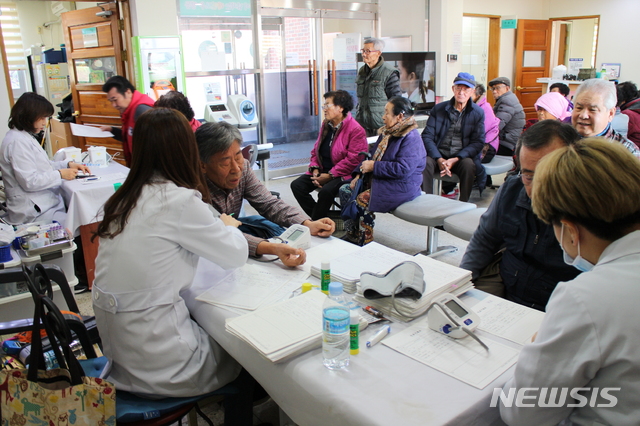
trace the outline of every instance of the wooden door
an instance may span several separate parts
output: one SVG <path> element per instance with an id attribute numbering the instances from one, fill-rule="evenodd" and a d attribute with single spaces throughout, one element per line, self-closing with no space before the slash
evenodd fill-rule
<path id="1" fill-rule="evenodd" d="M 552 22 L 548 20 L 527 20 L 519 19 L 517 26 L 515 64 L 515 80 L 512 89 L 520 100 L 527 118 L 537 118 L 534 105 L 537 100 L 542 94 L 542 83 L 536 83 L 537 78 L 549 77 L 550 51 L 551 42 Z"/>
<path id="2" fill-rule="evenodd" d="M 124 49 L 121 33 L 121 23 L 117 3 L 104 3 L 99 7 L 90 8 L 62 13 L 62 25 L 67 51 L 71 85 L 77 124 L 89 124 L 121 126 L 120 113 L 110 105 L 102 88 L 107 79 L 115 75 L 127 76 L 123 53 Z M 120 154 L 114 159 L 124 164 L 122 143 L 112 138 L 78 138 L 80 147 L 83 151 L 90 145 L 105 146 L 111 155 Z"/>

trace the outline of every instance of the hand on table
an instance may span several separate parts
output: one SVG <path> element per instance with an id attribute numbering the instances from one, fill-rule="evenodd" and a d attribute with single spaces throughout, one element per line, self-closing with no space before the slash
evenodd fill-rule
<path id="1" fill-rule="evenodd" d="M 75 179 L 78 170 L 74 168 L 67 168 L 65 169 L 60 169 L 58 170 L 62 179 L 68 180 L 72 180 Z"/>
<path id="2" fill-rule="evenodd" d="M 282 262 L 285 266 L 292 267 L 298 266 L 304 264 L 306 260 L 306 254 L 304 250 L 291 247 L 290 245 L 283 243 L 274 243 L 266 240 L 259 243 L 256 249 L 256 255 L 276 255 Z"/>
<path id="3" fill-rule="evenodd" d="M 325 238 L 331 236 L 335 230 L 335 224 L 332 219 L 327 218 L 323 218 L 315 221 L 307 220 L 302 223 L 302 225 L 307 226 L 310 230 L 310 234 L 314 236 L 324 237 Z"/>
<path id="4" fill-rule="evenodd" d="M 85 173 L 86 174 L 91 174 L 89 167 L 83 164 L 74 162 L 75 161 L 71 161 L 67 164 L 70 169 L 74 169 L 79 170 Z"/>
<path id="5" fill-rule="evenodd" d="M 111 134 L 113 129 L 112 126 L 106 126 L 104 125 L 99 127 L 100 130 L 106 132 L 111 132 Z"/>

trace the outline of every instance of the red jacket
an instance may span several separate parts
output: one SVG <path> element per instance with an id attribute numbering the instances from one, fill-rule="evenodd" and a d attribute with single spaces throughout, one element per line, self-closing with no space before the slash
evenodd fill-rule
<path id="1" fill-rule="evenodd" d="M 640 148 L 640 99 L 635 99 L 621 106 L 622 111 L 621 112 L 629 117 L 629 122 L 628 129 L 627 138 L 632 141 Z"/>
<path id="2" fill-rule="evenodd" d="M 153 106 L 155 102 L 150 97 L 135 90 L 130 104 L 121 116 L 122 122 L 122 131 L 123 151 L 127 165 L 129 167 L 131 163 L 132 147 L 132 138 L 135 122 L 135 113 L 138 106 L 143 105 Z"/>
<path id="3" fill-rule="evenodd" d="M 331 147 L 331 159 L 334 166 L 330 171 L 335 178 L 342 177 L 350 177 L 355 168 L 359 165 L 361 160 L 358 156 L 359 152 L 368 152 L 368 145 L 365 132 L 361 125 L 355 120 L 349 112 L 344 119 L 340 128 L 334 137 Z M 319 156 L 319 150 L 324 128 L 327 124 L 325 120 L 320 129 L 318 138 L 311 152 L 310 164 L 310 168 L 323 168 Z M 311 171 L 306 173 L 310 175 Z"/>

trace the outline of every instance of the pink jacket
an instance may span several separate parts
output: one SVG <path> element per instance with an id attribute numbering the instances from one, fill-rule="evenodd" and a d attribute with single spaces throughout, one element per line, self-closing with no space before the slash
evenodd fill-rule
<path id="1" fill-rule="evenodd" d="M 500 120 L 496 117 L 492 107 L 487 101 L 485 95 L 478 101 L 477 105 L 481 107 L 485 114 L 485 118 L 484 122 L 485 128 L 485 143 L 489 143 L 497 152 L 499 145 L 499 128 Z"/>
<path id="2" fill-rule="evenodd" d="M 331 147 L 331 155 L 334 166 L 329 172 L 335 177 L 346 177 L 350 178 L 353 171 L 359 165 L 361 160 L 358 155 L 359 152 L 368 152 L 368 145 L 365 132 L 361 125 L 355 120 L 349 112 L 343 121 L 340 128 L 334 137 Z M 311 152 L 310 165 L 310 170 L 313 168 L 322 168 L 321 162 L 319 156 L 319 149 L 324 128 L 327 124 L 326 120 L 322 125 L 320 129 L 318 138 Z M 311 171 L 306 173 L 310 175 Z"/>

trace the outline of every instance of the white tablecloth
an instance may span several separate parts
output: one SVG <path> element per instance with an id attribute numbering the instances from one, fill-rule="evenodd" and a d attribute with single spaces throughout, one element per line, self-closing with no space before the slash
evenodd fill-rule
<path id="1" fill-rule="evenodd" d="M 501 387 L 512 375 L 514 366 L 484 389 L 479 390 L 403 355 L 381 344 L 368 349 L 362 343 L 379 328 L 374 325 L 362 332 L 360 354 L 351 357 L 350 367 L 343 371 L 331 371 L 323 366 L 321 349 L 314 350 L 279 364 L 274 364 L 263 357 L 249 345 L 225 331 L 225 319 L 238 315 L 225 309 L 194 300 L 207 287 L 207 283 L 194 282 L 194 286 L 184 296 L 192 314 L 201 326 L 256 378 L 285 413 L 299 425 L 440 425 L 503 425 L 497 408 L 489 408 L 494 387 Z M 400 323 L 392 323 L 392 331 L 397 332 L 408 326 Z M 503 340 L 499 341 L 514 347 L 519 346 Z M 311 278 L 312 284 L 318 281 Z"/>
<path id="2" fill-rule="evenodd" d="M 75 236 L 79 236 L 79 227 L 88 224 L 102 220 L 101 208 L 108 199 L 115 192 L 113 184 L 119 182 L 124 182 L 124 178 L 118 179 L 114 179 L 106 175 L 113 175 L 119 173 L 125 176 L 130 172 L 128 168 L 113 161 L 105 168 L 91 167 L 92 174 L 103 177 L 100 180 L 85 182 L 79 179 L 69 181 L 65 180 L 62 184 L 62 195 L 67 206 L 67 215 L 65 225 Z"/>

